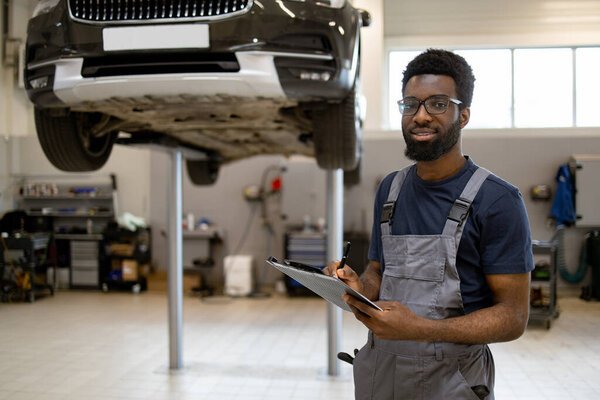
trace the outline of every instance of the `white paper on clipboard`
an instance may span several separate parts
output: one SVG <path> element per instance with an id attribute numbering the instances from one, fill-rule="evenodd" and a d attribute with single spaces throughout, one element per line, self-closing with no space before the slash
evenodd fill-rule
<path id="1" fill-rule="evenodd" d="M 381 308 L 364 296 L 350 287 L 341 280 L 321 273 L 306 271 L 293 266 L 278 262 L 275 258 L 271 257 L 265 260 L 266 263 L 276 268 L 285 274 L 294 279 L 321 297 L 346 311 L 351 312 L 350 308 L 343 300 L 343 295 L 348 294 L 354 297 L 360 301 L 382 312 Z"/>

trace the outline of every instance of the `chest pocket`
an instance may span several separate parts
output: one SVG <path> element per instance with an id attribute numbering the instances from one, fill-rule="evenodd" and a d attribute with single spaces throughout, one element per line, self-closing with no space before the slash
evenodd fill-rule
<path id="1" fill-rule="evenodd" d="M 409 307 L 415 314 L 425 317 L 435 318 L 435 312 L 439 305 L 441 293 L 447 266 L 447 259 L 443 253 L 431 249 L 429 245 L 421 243 L 428 251 L 407 251 L 414 247 L 409 243 L 415 238 L 394 236 L 387 238 L 391 242 L 396 242 L 394 247 L 390 243 L 383 249 L 392 247 L 397 250 L 402 249 L 406 251 L 384 251 L 385 264 L 380 295 L 380 300 L 391 301 L 397 301 Z M 429 241 L 434 246 L 439 245 L 440 236 L 436 238 L 420 238 L 419 241 Z"/>

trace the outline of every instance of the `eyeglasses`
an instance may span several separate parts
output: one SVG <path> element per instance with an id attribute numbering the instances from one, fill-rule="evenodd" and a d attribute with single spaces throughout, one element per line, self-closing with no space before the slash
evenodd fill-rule
<path id="1" fill-rule="evenodd" d="M 443 114 L 448 109 L 450 102 L 459 105 L 463 102 L 445 95 L 433 95 L 424 100 L 420 100 L 414 97 L 409 97 L 399 100 L 398 103 L 400 113 L 404 116 L 410 116 L 415 115 L 422 104 L 424 104 L 426 111 L 431 115 L 436 115 Z"/>

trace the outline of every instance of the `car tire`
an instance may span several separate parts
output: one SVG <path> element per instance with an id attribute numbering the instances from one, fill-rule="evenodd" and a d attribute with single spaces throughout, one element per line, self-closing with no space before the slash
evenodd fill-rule
<path id="1" fill-rule="evenodd" d="M 314 135 L 313 139 L 316 159 L 320 168 L 327 169 L 333 169 L 354 170 L 357 166 L 361 156 L 362 148 L 361 140 L 362 132 L 358 99 L 356 88 L 353 88 L 343 101 L 339 103 L 327 104 L 325 108 L 316 111 L 314 121 Z"/>
<path id="2" fill-rule="evenodd" d="M 218 173 L 220 168 L 220 162 L 213 160 L 209 159 L 207 160 L 186 160 L 186 164 L 188 175 L 191 181 L 195 185 L 211 185 L 215 183 L 218 177 Z"/>
<path id="3" fill-rule="evenodd" d="M 35 108 L 35 121 L 38 138 L 41 146 L 48 160 L 58 169 L 69 172 L 92 171 L 99 169 L 105 164 L 111 153 L 118 132 L 114 131 L 105 134 L 99 137 L 94 137 L 90 134 L 91 128 L 94 124 L 98 114 L 73 112 L 62 115 L 53 115 L 51 111 Z"/>
<path id="4" fill-rule="evenodd" d="M 362 177 L 363 170 L 362 165 L 362 158 L 357 164 L 355 168 L 351 170 L 345 170 L 343 178 L 345 188 L 346 187 L 351 187 L 360 184 Z"/>

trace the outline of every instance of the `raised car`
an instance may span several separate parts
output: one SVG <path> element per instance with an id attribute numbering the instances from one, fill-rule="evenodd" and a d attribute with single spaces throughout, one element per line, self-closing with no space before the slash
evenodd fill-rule
<path id="1" fill-rule="evenodd" d="M 36 128 L 42 149 L 52 164 L 64 171 L 92 171 L 104 166 L 115 143 L 128 144 L 151 143 L 189 148 L 200 156 L 186 159 L 188 174 L 195 184 L 213 184 L 221 164 L 259 154 L 301 154 L 315 157 L 321 168 L 353 170 L 361 157 L 361 128 L 364 104 L 359 93 L 360 29 L 369 24 L 368 12 L 354 8 L 348 0 L 40 0 L 29 22 L 26 49 L 25 87 L 29 98 L 34 104 Z"/>

